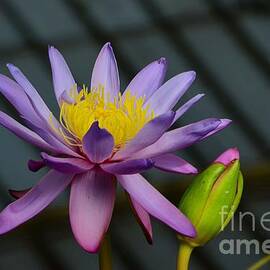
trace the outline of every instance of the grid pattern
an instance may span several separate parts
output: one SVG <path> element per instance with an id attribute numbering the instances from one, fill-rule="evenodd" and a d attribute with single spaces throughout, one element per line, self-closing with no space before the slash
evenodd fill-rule
<path id="1" fill-rule="evenodd" d="M 206 93 L 206 97 L 178 122 L 178 126 L 212 116 L 232 118 L 235 123 L 228 129 L 208 140 L 179 153 L 197 166 L 204 166 L 225 148 L 236 145 L 240 148 L 243 166 L 250 175 L 241 209 L 252 209 L 258 213 L 267 206 L 268 176 L 267 162 L 270 145 L 270 130 L 268 123 L 270 92 L 270 49 L 269 45 L 270 3 L 266 0 L 182 0 L 117 0 L 113 1 L 59 0 L 38 1 L 32 0 L 0 0 L 0 73 L 6 73 L 5 64 L 11 62 L 22 68 L 53 110 L 57 114 L 52 88 L 50 71 L 46 52 L 48 43 L 56 46 L 65 56 L 79 83 L 88 83 L 90 76 L 90 70 L 100 47 L 107 41 L 111 41 L 117 58 L 123 87 L 143 66 L 164 55 L 169 61 L 168 78 L 177 73 L 192 69 L 197 72 L 197 81 L 183 99 L 187 99 L 200 91 Z M 56 204 L 28 225 L 24 225 L 15 232 L 1 238 L 0 268 L 15 267 L 20 265 L 20 269 L 77 269 L 79 264 L 80 269 L 98 268 L 96 257 L 85 254 L 77 247 L 69 229 L 67 210 L 63 206 L 67 196 L 63 196 Z M 115 251 L 115 259 L 116 269 L 173 269 L 176 244 L 175 235 L 165 227 L 155 223 L 154 230 L 156 238 L 154 247 L 147 247 L 120 195 L 112 227 L 112 240 Z M 6 191 L 10 187 L 23 188 L 36 182 L 43 173 L 32 174 L 28 172 L 25 165 L 28 158 L 38 157 L 37 151 L 30 146 L 23 143 L 1 128 L 0 133 L 3 151 L 0 170 L 0 197 L 1 207 L 11 201 Z M 192 269 L 231 269 L 236 266 L 243 268 L 257 258 L 234 256 L 230 262 L 218 252 L 218 240 L 232 236 L 226 231 L 220 238 L 212 242 L 205 248 L 195 252 Z M 177 202 L 189 179 L 179 182 L 179 177 L 152 172 L 148 178 L 156 178 L 155 185 L 160 185 L 169 198 Z M 250 232 L 250 224 L 246 224 L 246 230 L 236 237 L 251 237 L 263 241 L 268 235 L 262 231 Z M 1 97 L 0 108 L 17 118 L 14 109 Z M 175 194 L 170 185 L 174 185 L 179 194 Z M 210 257 L 209 253 L 218 255 Z M 252 190 L 256 187 L 256 195 Z"/>

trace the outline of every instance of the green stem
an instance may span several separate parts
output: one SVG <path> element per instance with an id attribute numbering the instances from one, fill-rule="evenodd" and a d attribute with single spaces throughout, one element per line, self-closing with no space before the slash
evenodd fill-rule
<path id="1" fill-rule="evenodd" d="M 110 240 L 108 235 L 106 235 L 102 243 L 101 248 L 99 254 L 99 269 L 102 270 L 112 270 L 112 262 L 111 249 Z"/>
<path id="2" fill-rule="evenodd" d="M 250 267 L 249 266 L 248 270 L 257 270 L 264 266 L 264 265 L 270 261 L 270 255 L 267 255 L 265 256 L 258 261 Z"/>
<path id="3" fill-rule="evenodd" d="M 192 247 L 186 243 L 182 242 L 182 243 L 179 248 L 178 254 L 177 265 L 177 270 L 188 270 L 189 263 L 191 254 L 193 250 L 193 247 Z"/>

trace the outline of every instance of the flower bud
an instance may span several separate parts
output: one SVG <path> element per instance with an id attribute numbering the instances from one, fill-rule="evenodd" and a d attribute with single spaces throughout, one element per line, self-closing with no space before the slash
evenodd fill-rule
<path id="1" fill-rule="evenodd" d="M 205 170 L 196 176 L 195 178 L 184 194 L 179 205 L 179 209 L 188 217 L 195 227 L 197 231 L 197 236 L 193 239 L 191 238 L 179 236 L 180 239 L 184 240 L 194 247 L 197 246 L 201 246 L 216 236 L 230 221 L 239 204 L 243 189 L 243 178 L 240 171 L 239 152 L 235 147 L 227 150 L 220 156 Z"/>

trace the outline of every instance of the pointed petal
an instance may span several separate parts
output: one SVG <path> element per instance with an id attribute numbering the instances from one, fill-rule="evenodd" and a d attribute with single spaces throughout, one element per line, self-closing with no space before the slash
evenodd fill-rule
<path id="1" fill-rule="evenodd" d="M 77 158 L 64 158 L 51 156 L 45 153 L 41 153 L 41 157 L 42 157 L 46 165 L 51 168 L 63 173 L 72 174 L 85 172 L 93 168 L 95 164 L 90 163 L 88 160 Z"/>
<path id="2" fill-rule="evenodd" d="M 168 112 L 163 114 L 155 118 L 146 124 L 130 142 L 128 142 L 124 148 L 119 150 L 114 156 L 113 158 L 114 160 L 127 158 L 128 157 L 132 156 L 132 154 L 141 150 L 157 141 L 165 132 L 169 127 L 170 127 L 175 115 L 175 113 L 171 111 Z"/>
<path id="3" fill-rule="evenodd" d="M 124 97 L 126 92 L 126 91 L 130 91 L 131 94 L 136 96 L 137 97 L 143 96 L 145 97 L 145 101 L 147 101 L 149 97 L 151 97 L 154 92 L 161 86 L 164 80 L 167 69 L 167 63 L 165 58 L 160 58 L 160 59 L 151 63 L 142 69 L 132 80 L 127 87 L 124 93 Z"/>
<path id="4" fill-rule="evenodd" d="M 152 186 L 139 174 L 132 175 L 121 175 L 117 176 L 118 180 L 123 187 L 130 195 L 133 198 L 150 214 L 163 222 L 179 233 L 187 236 L 194 237 L 196 234 L 194 227 L 191 223 L 180 211 Z"/>
<path id="5" fill-rule="evenodd" d="M 53 81 L 54 89 L 56 98 L 59 104 L 61 102 L 60 98 L 64 91 L 70 91 L 75 85 L 75 81 L 71 72 L 64 58 L 60 52 L 55 48 L 53 47 L 49 47 L 49 57 L 51 65 Z"/>
<path id="6" fill-rule="evenodd" d="M 120 162 L 108 163 L 101 164 L 100 167 L 105 171 L 112 174 L 133 174 L 137 173 L 142 172 L 151 168 L 152 166 L 153 168 L 153 161 L 149 159 L 139 159 L 135 160 L 128 160 Z"/>
<path id="7" fill-rule="evenodd" d="M 157 141 L 153 144 L 142 150 L 134 154 L 132 158 L 149 158 L 177 151 L 187 147 L 201 140 L 209 134 L 218 129 L 221 122 L 219 119 L 209 118 L 177 129 L 167 132 Z"/>
<path id="8" fill-rule="evenodd" d="M 202 138 L 199 140 L 202 140 L 212 135 L 213 135 L 218 132 L 222 130 L 228 126 L 232 123 L 232 120 L 228 119 L 220 119 L 220 123 L 217 128 L 208 133 Z"/>
<path id="9" fill-rule="evenodd" d="M 89 129 L 89 130 L 83 138 L 82 142 L 83 144 L 83 150 L 84 152 L 90 160 L 91 161 L 95 163 L 99 163 L 107 159 L 111 156 L 114 145 L 114 140 L 111 134 L 105 129 L 100 129 L 98 125 L 98 122 L 94 122 L 90 128 Z"/>
<path id="10" fill-rule="evenodd" d="M 54 131 L 57 129 L 60 127 L 60 124 L 49 109 L 37 91 L 31 83 L 25 76 L 20 69 L 12 64 L 7 64 L 7 66 L 10 72 L 14 78 L 23 89 L 31 103 L 32 106 L 36 113 L 39 117 L 41 122 L 44 125 L 43 128 L 55 134 L 60 135 Z M 55 129 L 51 128 L 53 122 Z M 63 141 L 63 137 L 59 137 L 61 138 L 59 139 Z M 49 123 L 50 120 L 52 123 Z"/>
<path id="11" fill-rule="evenodd" d="M 27 82 L 23 80 L 22 80 L 25 85 L 23 86 L 29 88 L 26 90 L 23 89 L 25 88 L 21 88 L 27 96 L 27 99 L 30 103 L 29 107 L 30 107 L 32 114 L 38 119 L 37 121 L 33 120 L 33 118 L 31 115 L 30 117 L 24 114 L 21 115 L 21 116 L 29 127 L 38 134 L 46 141 L 50 144 L 52 144 L 51 141 L 47 141 L 47 139 L 43 137 L 43 134 L 49 134 L 45 137 L 52 137 L 52 136 L 63 144 L 67 144 L 66 143 L 62 135 L 59 132 L 55 131 L 61 128 L 62 128 L 60 124 L 51 113 L 52 112 L 46 112 L 42 111 L 39 103 L 35 97 L 39 94 L 38 93 L 34 94 L 33 91 L 36 91 L 33 87 L 28 80 Z M 29 90 L 31 87 L 29 86 L 32 86 L 31 90 Z M 25 80 L 27 80 L 26 77 Z"/>
<path id="12" fill-rule="evenodd" d="M 116 96 L 117 96 L 119 91 L 120 91 L 120 85 L 118 71 L 117 63 L 110 43 L 106 43 L 101 50 L 97 58 L 93 69 L 91 81 L 91 90 L 94 86 L 94 88 L 98 88 L 100 86 L 104 87 L 105 97 L 106 95 L 106 98 L 108 93 L 111 100 L 112 99 Z"/>
<path id="13" fill-rule="evenodd" d="M 149 214 L 145 211 L 143 207 L 132 198 L 127 193 L 132 209 L 137 220 L 142 229 L 149 244 L 152 244 L 153 242 L 153 238 L 152 227 L 150 218 Z"/>
<path id="14" fill-rule="evenodd" d="M 178 109 L 176 111 L 175 117 L 173 122 L 171 123 L 173 124 L 184 114 L 194 105 L 203 97 L 204 97 L 204 94 L 199 94 L 195 96 L 189 100 L 183 105 Z"/>
<path id="15" fill-rule="evenodd" d="M 56 150 L 55 148 L 51 146 L 35 133 L 29 129 L 25 127 L 15 120 L 6 114 L 0 111 L 0 125 L 1 125 L 9 130 L 17 136 L 22 139 L 33 145 L 38 147 L 44 150 L 49 151 L 55 152 Z"/>
<path id="16" fill-rule="evenodd" d="M 37 91 L 30 82 L 21 71 L 21 70 L 12 64 L 7 64 L 7 66 L 10 72 L 19 85 L 22 87 L 28 96 L 28 97 L 32 99 L 33 102 L 43 115 L 44 115 L 48 120 L 51 114 L 51 113 L 47 106 L 43 100 L 40 96 Z"/>
<path id="17" fill-rule="evenodd" d="M 72 175 L 67 175 L 51 170 L 41 180 L 41 181 L 22 197 L 14 202 L 8 205 L 5 209 L 0 212 L 0 234 L 5 233 L 15 228 L 30 219 L 36 215 L 49 205 L 57 196 L 61 192 L 65 189 L 72 179 Z"/>
<path id="18" fill-rule="evenodd" d="M 83 174 L 77 175 L 72 183 L 70 198 L 70 210 L 69 208 L 71 226 L 75 237 L 79 244 L 88 252 L 97 252 L 104 235 L 106 233 L 109 226 L 112 215 L 115 198 L 115 181 L 112 176 L 104 172 L 98 172 L 93 170 Z"/>
<path id="19" fill-rule="evenodd" d="M 11 73 L 18 82 L 19 84 L 0 74 L 0 91 L 2 90 L 7 99 L 15 106 L 21 115 L 22 118 L 27 121 L 28 126 L 34 130 L 34 127 L 38 127 L 38 130 L 43 130 L 52 134 L 56 137 L 61 141 L 64 142 L 64 140 L 52 127 L 52 123 L 56 129 L 61 126 L 58 121 L 54 117 L 42 99 L 39 95 L 36 90 L 19 69 L 11 64 L 7 64 L 8 67 Z M 53 122 L 49 124 L 49 118 Z"/>
<path id="20" fill-rule="evenodd" d="M 194 71 L 189 71 L 191 72 L 185 72 L 178 75 L 169 80 L 158 89 L 148 100 L 145 105 L 145 107 L 149 105 L 151 109 L 153 109 L 156 115 L 158 115 L 166 112 L 173 109 L 173 108 L 184 94 L 190 86 L 194 80 L 196 75 Z"/>
<path id="21" fill-rule="evenodd" d="M 153 158 L 154 163 L 154 167 L 164 171 L 177 173 L 184 174 L 194 174 L 198 173 L 198 170 L 193 166 L 189 163 L 183 159 L 173 154 L 163 154 L 165 155 L 158 156 Z"/>
<path id="22" fill-rule="evenodd" d="M 45 162 L 43 160 L 41 161 L 37 160 L 39 161 L 31 160 L 31 158 L 28 162 L 28 169 L 33 172 L 37 172 L 38 171 L 42 168 L 46 166 Z"/>
<path id="23" fill-rule="evenodd" d="M 15 108 L 19 113 L 23 117 L 28 119 L 35 124 L 38 125 L 40 124 L 40 120 L 32 106 L 29 100 L 22 87 L 16 83 L 16 82 L 1 74 L 0 75 L 0 92 Z"/>

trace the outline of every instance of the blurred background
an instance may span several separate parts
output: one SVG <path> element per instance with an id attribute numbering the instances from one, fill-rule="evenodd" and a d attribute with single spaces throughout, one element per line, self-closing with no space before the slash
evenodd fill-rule
<path id="1" fill-rule="evenodd" d="M 256 239 L 261 242 L 270 237 L 270 233 L 262 229 L 259 222 L 262 214 L 270 210 L 270 168 L 269 164 L 270 148 L 270 127 L 269 123 L 270 109 L 270 2 L 266 0 L 155 0 L 49 0 L 45 1 L 27 0 L 0 0 L 0 72 L 7 74 L 6 63 L 13 63 L 22 69 L 50 106 L 55 115 L 59 114 L 54 97 L 47 51 L 48 44 L 56 46 L 64 55 L 71 68 L 78 83 L 88 84 L 92 68 L 99 49 L 106 41 L 111 41 L 119 64 L 122 87 L 143 67 L 150 62 L 163 56 L 167 58 L 169 65 L 167 79 L 178 73 L 194 69 L 197 73 L 197 80 L 179 104 L 198 93 L 206 93 L 205 97 L 178 121 L 176 127 L 208 117 L 224 117 L 233 119 L 233 125 L 222 132 L 178 154 L 199 168 L 203 168 L 221 152 L 229 147 L 236 146 L 240 149 L 242 166 L 245 178 L 244 196 L 239 211 L 250 211 L 256 214 L 256 231 L 252 231 L 252 221 L 247 218 L 244 222 L 244 230 L 231 232 L 229 228 L 216 239 L 202 248 L 195 250 L 191 264 L 191 269 L 244 269 L 261 257 L 252 251 L 250 256 L 246 256 L 245 251 L 237 255 L 222 255 L 219 250 L 219 244 L 222 239 Z M 85 253 L 76 243 L 70 229 L 67 210 L 68 192 L 59 197 L 56 202 L 33 220 L 0 238 L 0 269 L 42 269 L 47 270 L 98 269 L 98 256 Z M 154 246 L 148 245 L 133 216 L 122 190 L 120 190 L 110 230 L 113 250 L 114 270 L 128 270 L 175 269 L 175 263 L 178 243 L 173 231 L 154 220 Z M 46 172 L 32 173 L 27 170 L 27 160 L 40 157 L 38 151 L 0 127 L 0 206 L 3 207 L 13 200 L 6 191 L 10 188 L 18 189 L 29 187 L 37 181 Z M 172 201 L 177 204 L 183 192 L 193 177 L 161 173 L 154 170 L 146 174 L 149 181 Z M 0 109 L 17 118 L 16 112 L 1 95 Z"/>

